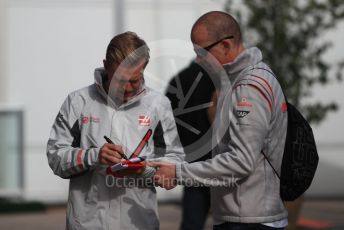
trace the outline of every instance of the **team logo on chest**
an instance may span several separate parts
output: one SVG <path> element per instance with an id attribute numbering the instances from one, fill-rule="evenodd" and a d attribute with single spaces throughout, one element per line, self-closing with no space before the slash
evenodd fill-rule
<path id="1" fill-rule="evenodd" d="M 150 126 L 151 122 L 151 120 L 149 116 L 143 115 L 139 115 L 138 120 L 139 125 L 144 126 Z"/>

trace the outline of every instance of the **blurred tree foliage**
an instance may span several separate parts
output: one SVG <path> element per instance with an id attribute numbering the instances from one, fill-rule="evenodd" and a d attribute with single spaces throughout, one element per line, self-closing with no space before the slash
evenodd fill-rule
<path id="1" fill-rule="evenodd" d="M 289 101 L 299 108 L 309 121 L 318 123 L 323 120 L 328 112 L 337 110 L 338 105 L 334 102 L 328 103 L 318 102 L 302 105 L 300 102 L 302 98 L 311 96 L 311 88 L 316 84 L 320 84 L 324 85 L 332 82 L 341 80 L 344 66 L 344 60 L 339 60 L 338 63 L 330 63 L 324 59 L 324 54 L 328 51 L 332 44 L 331 42 L 320 39 L 322 35 L 334 28 L 344 17 L 344 0 L 304 0 L 300 1 L 294 0 L 227 0 L 225 6 L 225 10 L 232 15 L 236 17 L 241 27 L 244 38 L 251 38 L 249 42 L 253 43 L 262 50 L 264 59 L 270 66 L 278 78 L 287 96 Z"/>

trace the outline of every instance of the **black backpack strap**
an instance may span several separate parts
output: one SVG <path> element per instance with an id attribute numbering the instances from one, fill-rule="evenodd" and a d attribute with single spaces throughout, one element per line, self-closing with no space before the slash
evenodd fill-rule
<path id="1" fill-rule="evenodd" d="M 276 174 L 279 179 L 280 179 L 280 176 L 276 170 L 271 163 L 266 155 L 262 150 L 261 153 L 262 153 L 264 157 L 267 161 L 273 170 L 275 174 Z"/>
<path id="2" fill-rule="evenodd" d="M 277 171 L 273 166 L 272 164 L 266 155 L 262 150 L 261 152 L 271 167 L 278 178 L 280 179 L 280 176 Z M 253 70 L 256 69 L 263 70 L 269 73 L 278 81 L 277 77 L 275 76 L 273 72 L 265 68 L 259 67 L 254 67 L 249 70 Z M 282 88 L 282 92 L 284 96 L 286 102 L 288 105 L 288 101 L 286 96 Z"/>
<path id="3" fill-rule="evenodd" d="M 274 73 L 271 71 L 265 68 L 259 67 L 253 67 L 248 71 L 256 69 L 263 70 L 269 73 L 278 81 L 278 80 Z M 282 90 L 282 86 L 281 89 L 284 96 L 286 103 L 288 103 L 288 101 L 283 89 Z"/>

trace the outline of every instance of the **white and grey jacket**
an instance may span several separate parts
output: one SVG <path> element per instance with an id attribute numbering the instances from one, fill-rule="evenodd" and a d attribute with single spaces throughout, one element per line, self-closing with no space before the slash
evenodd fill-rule
<path id="1" fill-rule="evenodd" d="M 184 159 L 183 149 L 180 143 L 170 103 L 165 96 L 143 86 L 142 91 L 126 103 L 118 107 L 109 99 L 102 86 L 103 68 L 95 69 L 95 83 L 89 86 L 71 93 L 64 102 L 53 125 L 47 147 L 47 153 L 49 165 L 55 174 L 61 177 L 70 179 L 67 212 L 67 229 L 88 229 L 92 230 L 117 229 L 159 229 L 156 194 L 155 186 L 144 184 L 151 182 L 148 178 L 133 178 L 115 179 L 106 175 L 106 167 L 98 163 L 98 152 L 105 142 L 104 135 L 108 136 L 115 143 L 123 146 L 124 153 L 129 157 L 134 151 L 148 130 L 152 130 L 153 134 L 139 156 L 147 156 L 148 161 L 149 159 L 179 162 Z M 147 168 L 142 177 L 149 177 L 150 172 Z"/>
<path id="2" fill-rule="evenodd" d="M 242 53 L 232 62 L 223 66 L 228 76 L 221 78 L 222 86 L 218 102 L 214 129 L 213 142 L 216 146 L 213 152 L 213 159 L 203 162 L 177 164 L 176 169 L 177 177 L 180 183 L 202 184 L 212 186 L 211 193 L 212 213 L 216 224 L 227 221 L 231 222 L 254 223 L 267 223 L 277 221 L 287 217 L 287 211 L 280 197 L 280 183 L 279 179 L 261 152 L 264 152 L 279 174 L 284 150 L 287 126 L 287 114 L 284 96 L 280 85 L 269 67 L 262 62 L 262 56 L 259 48 L 249 48 Z"/>

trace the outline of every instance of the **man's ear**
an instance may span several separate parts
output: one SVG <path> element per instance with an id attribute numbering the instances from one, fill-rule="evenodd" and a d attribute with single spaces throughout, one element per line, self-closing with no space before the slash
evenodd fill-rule
<path id="1" fill-rule="evenodd" d="M 107 68 L 107 63 L 106 59 L 103 59 L 103 65 L 106 70 Z"/>
<path id="2" fill-rule="evenodd" d="M 149 60 L 147 60 L 144 65 L 144 71 L 145 69 L 148 64 Z"/>
<path id="3" fill-rule="evenodd" d="M 229 52 L 231 48 L 231 43 L 228 41 L 224 40 L 223 39 L 222 44 L 224 48 L 224 53 L 226 56 Z"/>

